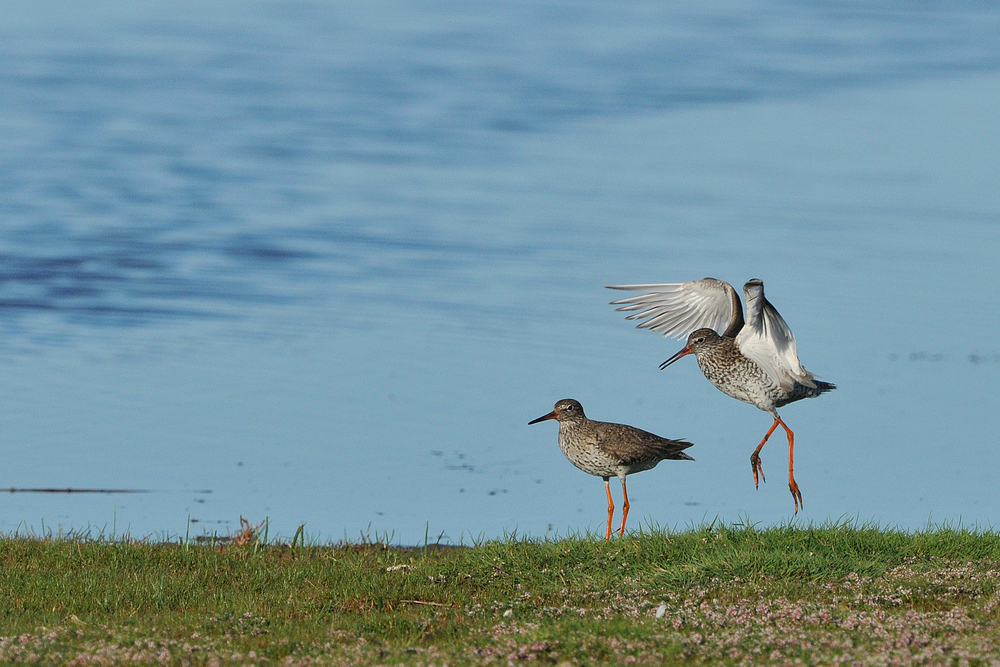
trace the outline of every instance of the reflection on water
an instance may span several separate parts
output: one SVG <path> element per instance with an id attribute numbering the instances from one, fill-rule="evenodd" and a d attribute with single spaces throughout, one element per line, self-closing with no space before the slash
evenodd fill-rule
<path id="1" fill-rule="evenodd" d="M 809 95 L 857 86 L 890 85 L 935 74 L 992 69 L 1000 62 L 995 43 L 1000 14 L 970 5 L 947 12 L 819 3 L 805 6 L 772 3 L 751 12 L 722 2 L 693 8 L 525 6 L 506 16 L 488 5 L 426 8 L 418 4 L 348 11 L 309 3 L 260 5 L 247 14 L 238 5 L 222 5 L 204 19 L 173 9 L 118 8 L 119 31 L 66 12 L 60 19 L 43 9 L 10 8 L 3 53 L 4 130 L 10 146 L 0 159 L 4 235 L 0 315 L 22 319 L 25 311 L 52 310 L 89 323 L 134 324 L 170 317 L 242 317 L 255 303 L 292 301 L 325 279 L 324 294 L 346 282 L 392 282 L 424 275 L 438 263 L 475 264 L 496 253 L 523 257 L 528 243 L 503 243 L 493 224 L 497 200 L 457 189 L 445 192 L 444 174 L 516 167 L 524 134 L 549 133 L 595 116 L 613 124 L 630 115 Z"/>
<path id="2" fill-rule="evenodd" d="M 214 6 L 194 16 L 179 6 L 109 6 L 84 14 L 70 7 L 4 6 L 0 120 L 0 307 L 5 487 L 212 489 L 212 495 L 122 500 L 10 497 L 0 527 L 111 524 L 139 533 L 180 533 L 191 522 L 226 528 L 243 515 L 270 516 L 277 530 L 308 529 L 333 538 L 374 529 L 417 542 L 428 523 L 454 540 L 516 529 L 537 534 L 599 525 L 602 491 L 567 465 L 551 437 L 525 430 L 526 419 L 568 394 L 593 407 L 594 418 L 628 423 L 695 441 L 693 471 L 659 471 L 633 483 L 652 521 L 672 525 L 716 516 L 783 521 L 791 508 L 779 485 L 753 493 L 745 460 L 764 421 L 716 393 L 693 368 L 655 369 L 674 349 L 615 317 L 603 284 L 761 276 L 795 332 L 804 364 L 842 387 L 837 396 L 789 408 L 808 520 L 853 516 L 910 526 L 943 519 L 989 522 L 1000 507 L 981 490 L 997 419 L 984 408 L 997 396 L 989 377 L 1000 349 L 991 337 L 998 188 L 983 166 L 995 162 L 999 11 L 971 3 L 940 10 L 838 3 L 676 6 L 533 5 L 501 11 L 491 5 L 397 3 L 348 8 L 312 3 Z M 765 461 L 779 466 L 780 446 Z"/>

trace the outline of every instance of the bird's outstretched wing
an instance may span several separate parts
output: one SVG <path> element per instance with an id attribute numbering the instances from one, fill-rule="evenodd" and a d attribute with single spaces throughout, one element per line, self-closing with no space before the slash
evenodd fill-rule
<path id="1" fill-rule="evenodd" d="M 770 302 L 765 299 L 762 280 L 754 279 L 744 284 L 744 294 L 747 305 L 747 317 L 746 324 L 736 338 L 736 345 L 744 355 L 752 360 L 759 366 L 786 391 L 791 391 L 796 382 L 809 387 L 816 387 L 813 374 L 805 370 L 798 359 L 794 336 L 787 324 Z"/>
<path id="2" fill-rule="evenodd" d="M 636 326 L 684 340 L 691 332 L 701 328 L 708 327 L 721 334 L 735 335 L 743 326 L 743 314 L 741 305 L 735 290 L 729 283 L 712 278 L 705 279 L 679 283 L 623 285 L 607 286 L 611 289 L 646 292 L 639 295 L 614 301 L 610 304 L 620 306 L 617 311 L 632 312 L 626 319 L 631 320 L 644 320 Z"/>

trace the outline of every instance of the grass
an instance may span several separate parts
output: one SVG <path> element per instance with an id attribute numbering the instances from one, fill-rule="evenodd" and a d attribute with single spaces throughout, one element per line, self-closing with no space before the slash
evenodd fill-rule
<path id="1" fill-rule="evenodd" d="M 0 539 L 0 662 L 37 662 L 43 664 L 507 664 L 533 661 L 556 664 L 1000 664 L 1000 533 L 949 528 L 909 532 L 849 524 L 800 527 L 707 526 L 681 532 L 649 530 L 607 543 L 594 535 L 544 541 L 513 536 L 464 548 L 399 549 L 377 543 L 310 545 L 300 531 L 291 543 L 264 542 L 259 527 L 246 524 L 241 534 L 216 544 L 15 536 Z"/>

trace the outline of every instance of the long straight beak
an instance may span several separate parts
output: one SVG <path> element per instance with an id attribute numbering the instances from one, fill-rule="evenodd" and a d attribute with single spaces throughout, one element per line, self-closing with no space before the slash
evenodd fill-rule
<path id="1" fill-rule="evenodd" d="M 533 420 L 528 423 L 530 425 L 543 421 L 547 420 L 556 419 L 557 417 L 556 413 L 557 412 L 553 411 L 543 416 Z"/>
<path id="2" fill-rule="evenodd" d="M 659 368 L 662 370 L 676 361 L 681 358 L 693 352 L 693 350 L 690 346 L 686 346 L 677 353 L 661 364 Z"/>

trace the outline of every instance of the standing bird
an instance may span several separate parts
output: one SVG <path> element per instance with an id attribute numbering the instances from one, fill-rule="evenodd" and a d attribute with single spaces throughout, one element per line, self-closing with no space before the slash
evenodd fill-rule
<path id="1" fill-rule="evenodd" d="M 620 536 L 624 535 L 625 525 L 630 507 L 627 494 L 626 475 L 654 468 L 661 460 L 695 460 L 682 451 L 692 444 L 682 440 L 670 440 L 630 426 L 590 420 L 585 415 L 581 404 L 573 399 L 562 399 L 556 403 L 552 412 L 529 422 L 529 425 L 552 419 L 559 420 L 558 442 L 561 450 L 573 465 L 589 474 L 602 477 L 606 487 L 608 503 L 608 515 L 606 540 L 610 540 L 614 507 L 609 484 L 610 475 L 615 475 L 619 478 L 623 488 L 624 504 Z"/>
<path id="2" fill-rule="evenodd" d="M 704 375 L 719 389 L 730 396 L 754 405 L 773 416 L 774 422 L 750 458 L 756 488 L 759 478 L 764 479 L 759 452 L 779 424 L 786 431 L 789 449 L 789 488 L 793 496 L 796 514 L 802 506 L 802 497 L 793 474 L 794 434 L 778 415 L 776 408 L 804 398 L 816 396 L 836 388 L 834 384 L 818 380 L 803 368 L 797 356 L 794 335 L 775 308 L 765 299 L 762 280 L 752 279 L 744 285 L 748 321 L 744 321 L 743 311 L 735 289 L 729 283 L 711 278 L 681 283 L 608 286 L 613 289 L 647 292 L 640 295 L 610 302 L 621 311 L 638 311 L 627 316 L 629 320 L 643 320 L 637 326 L 681 339 L 687 336 L 686 346 L 662 364 L 660 369 L 693 352 Z"/>

